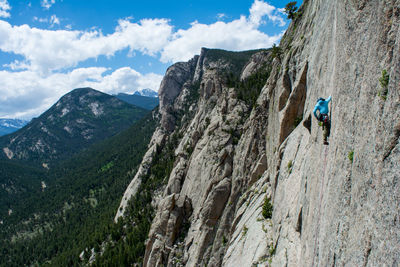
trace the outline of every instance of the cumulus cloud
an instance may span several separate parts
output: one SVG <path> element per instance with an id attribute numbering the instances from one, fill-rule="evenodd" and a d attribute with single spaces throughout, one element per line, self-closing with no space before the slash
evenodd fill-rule
<path id="1" fill-rule="evenodd" d="M 41 29 L 25 25 L 16 26 L 0 19 L 0 51 L 21 56 L 23 58 L 2 64 L 9 70 L 0 71 L 0 116 L 15 116 L 27 118 L 37 115 L 46 109 L 65 93 L 74 88 L 89 86 L 107 93 L 132 92 L 137 89 L 150 88 L 157 91 L 163 76 L 154 73 L 142 74 L 128 67 L 113 70 L 99 67 L 70 69 L 76 68 L 80 62 L 101 56 L 111 57 L 117 52 L 125 49 L 129 49 L 128 56 L 133 56 L 137 53 L 158 57 L 161 62 L 168 63 L 188 60 L 200 51 L 200 47 L 218 48 L 236 51 L 268 47 L 277 42 L 283 33 L 270 36 L 260 30 L 260 26 L 268 20 L 282 27 L 285 23 L 280 10 L 260 0 L 255 0 L 249 10 L 249 15 L 232 20 L 228 20 L 224 14 L 219 14 L 220 19 L 225 18 L 224 21 L 219 20 L 211 24 L 203 24 L 195 21 L 186 29 L 176 29 L 168 19 L 145 19 L 132 23 L 131 18 L 121 19 L 111 34 L 104 34 L 97 28 L 85 31 L 71 30 L 67 25 L 65 30 L 57 30 Z M 60 19 L 54 15 L 47 19 L 33 18 L 37 21 L 49 23 L 54 26 L 60 24 Z M 10 8 L 6 0 L 0 0 L 0 17 L 2 11 L 7 12 Z M 56 1 L 54 0 L 41 0 L 42 6 L 48 10 Z"/>
<path id="2" fill-rule="evenodd" d="M 198 53 L 200 47 L 219 48 L 230 50 L 244 50 L 269 47 L 276 42 L 282 37 L 282 33 L 276 35 L 270 36 L 258 30 L 252 20 L 243 16 L 239 19 L 227 23 L 220 21 L 210 25 L 202 24 L 194 22 L 188 30 L 179 30 L 174 34 L 172 39 L 164 48 L 161 54 L 161 62 L 171 62 L 184 61 L 190 59 L 194 54 Z"/>
<path id="3" fill-rule="evenodd" d="M 133 23 L 127 20 L 120 20 L 113 34 L 103 35 L 99 30 L 85 31 L 77 31 L 59 30 L 55 31 L 32 28 L 28 25 L 14 26 L 5 21 L 0 20 L 0 50 L 17 54 L 24 56 L 26 60 L 19 65 L 22 70 L 28 66 L 30 70 L 38 71 L 46 73 L 47 72 L 73 66 L 82 61 L 92 58 L 96 58 L 101 55 L 111 56 L 117 51 L 127 48 L 131 50 L 137 50 L 148 55 L 153 55 L 163 47 L 167 43 L 168 39 L 171 34 L 172 28 L 165 19 L 145 19 L 137 23 Z M 51 21 L 55 23 L 59 22 L 56 17 Z M 18 65 L 16 61 L 14 65 L 16 69 Z"/>
<path id="4" fill-rule="evenodd" d="M 219 21 L 209 25 L 196 22 L 192 23 L 190 28 L 186 30 L 179 30 L 173 34 L 171 40 L 163 49 L 161 53 L 161 62 L 168 62 L 184 61 L 190 59 L 194 54 L 198 53 L 200 47 L 219 48 L 230 50 L 243 50 L 270 47 L 282 37 L 283 33 L 270 36 L 259 30 L 258 27 L 265 23 L 264 18 L 265 16 L 273 22 L 279 24 L 279 26 L 284 26 L 285 22 L 281 15 L 280 11 L 276 7 L 272 6 L 267 3 L 260 0 L 255 0 L 249 11 L 250 13 L 249 17 L 242 16 L 238 19 L 228 22 Z"/>
<path id="5" fill-rule="evenodd" d="M 101 67 L 93 67 L 91 68 L 78 68 L 66 73 L 54 73 L 50 75 L 42 76 L 36 72 L 30 71 L 11 72 L 5 71 L 0 71 L 0 79 L 2 83 L 0 86 L 0 117 L 23 118 L 29 118 L 37 116 L 46 110 L 53 104 L 63 95 L 75 88 L 84 87 L 91 87 L 106 93 L 113 94 L 121 92 L 130 93 L 145 88 L 149 88 L 156 91 L 161 83 L 162 76 L 154 73 L 142 74 L 128 67 L 118 69 L 109 74 L 104 74 L 109 70 Z"/>
<path id="6" fill-rule="evenodd" d="M 250 9 L 250 14 L 249 21 L 255 25 L 258 26 L 265 23 L 263 19 L 264 16 L 267 16 L 272 22 L 277 23 L 281 26 L 283 26 L 286 24 L 283 18 L 282 18 L 280 10 L 273 6 L 267 3 L 260 0 L 255 0 Z"/>
<path id="7" fill-rule="evenodd" d="M 4 18 L 9 18 L 11 16 L 9 12 L 8 12 L 11 8 L 7 0 L 0 0 L 0 19 L 1 17 Z"/>
<path id="8" fill-rule="evenodd" d="M 147 88 L 157 91 L 161 82 L 163 76 L 158 74 L 150 73 L 144 75 L 128 67 L 124 67 L 114 71 L 114 72 L 108 75 L 102 76 L 97 79 L 93 80 L 88 80 L 81 84 L 85 86 L 91 87 L 111 94 L 115 94 L 121 92 L 128 93 L 132 93 L 140 89 Z"/>
<path id="9" fill-rule="evenodd" d="M 27 25 L 13 26 L 5 21 L 0 21 L 0 50 L 21 55 L 26 59 L 22 61 L 16 61 L 8 65 L 16 69 L 26 69 L 48 73 L 52 71 L 76 66 L 80 62 L 101 56 L 111 57 L 118 51 L 129 48 L 131 56 L 136 51 L 153 56 L 161 52 L 161 62 L 173 62 L 190 59 L 203 46 L 234 50 L 243 50 L 272 46 L 282 35 L 269 36 L 257 28 L 264 23 L 265 16 L 282 26 L 285 22 L 276 8 L 260 0 L 255 0 L 250 9 L 249 17 L 242 16 L 238 19 L 227 22 L 218 21 L 210 25 L 193 22 L 189 29 L 179 29 L 174 32 L 169 20 L 163 19 L 144 19 L 135 24 L 128 19 L 120 20 L 113 33 L 105 35 L 99 30 L 82 31 L 62 30 L 47 30 L 31 27 Z M 49 19 L 33 18 L 41 22 L 47 22 L 54 26 L 61 23 L 58 17 L 54 15 Z"/>

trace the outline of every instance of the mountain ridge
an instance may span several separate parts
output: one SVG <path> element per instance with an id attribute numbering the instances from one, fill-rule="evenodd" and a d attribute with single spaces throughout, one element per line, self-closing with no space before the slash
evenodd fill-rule
<path id="1" fill-rule="evenodd" d="M 62 97 L 48 110 L 39 117 L 34 119 L 27 125 L 18 131 L 6 136 L 0 138 L 1 156 L 4 158 L 35 162 L 35 164 L 46 166 L 50 163 L 67 157 L 98 141 L 115 134 L 124 129 L 143 116 L 147 111 L 139 107 L 136 107 L 121 101 L 115 97 L 100 92 L 90 88 L 79 88 L 73 90 Z"/>
<path id="2" fill-rule="evenodd" d="M 158 97 L 158 93 L 155 91 L 147 88 L 145 89 L 138 90 L 133 93 L 134 95 L 138 95 L 148 97 Z"/>
<path id="3" fill-rule="evenodd" d="M 30 121 L 18 119 L 8 119 L 0 118 L 0 136 L 1 136 L 12 133 L 18 130 L 27 124 Z"/>
<path id="4" fill-rule="evenodd" d="M 143 96 L 135 93 L 133 94 L 118 93 L 120 94 L 115 95 L 117 98 L 127 103 L 140 107 L 145 109 L 150 110 L 154 109 L 158 104 L 159 102 L 158 97 L 153 97 Z"/>

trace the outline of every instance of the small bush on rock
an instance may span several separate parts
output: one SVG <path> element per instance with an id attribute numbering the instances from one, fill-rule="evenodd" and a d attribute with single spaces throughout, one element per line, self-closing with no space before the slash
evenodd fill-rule
<path id="1" fill-rule="evenodd" d="M 300 124 L 303 119 L 303 116 L 301 115 L 297 117 L 294 121 L 294 127 L 296 127 Z"/>
<path id="2" fill-rule="evenodd" d="M 271 53 L 272 58 L 279 58 L 280 60 L 282 53 L 282 49 L 278 46 L 275 45 L 277 44 L 273 44 L 272 48 Z"/>
<path id="3" fill-rule="evenodd" d="M 288 163 L 287 167 L 288 169 L 289 174 L 291 174 L 293 166 L 293 162 L 291 159 Z"/>
<path id="4" fill-rule="evenodd" d="M 383 70 L 382 71 L 382 75 L 379 80 L 382 87 L 383 89 L 384 87 L 384 89 L 388 87 L 389 79 L 389 74 L 388 74 L 386 69 L 385 69 Z"/>
<path id="5" fill-rule="evenodd" d="M 273 206 L 271 203 L 269 198 L 267 197 L 265 197 L 264 203 L 262 209 L 262 214 L 265 219 L 270 219 L 272 218 Z"/>
<path id="6" fill-rule="evenodd" d="M 388 92 L 389 76 L 386 69 L 382 70 L 382 75 L 379 79 L 380 85 L 381 83 L 382 91 L 381 89 L 378 93 L 378 96 L 382 98 L 384 100 L 386 100 Z"/>
<path id="7" fill-rule="evenodd" d="M 242 237 L 246 236 L 248 231 L 248 227 L 245 225 L 244 225 L 242 233 Z"/>
<path id="8" fill-rule="evenodd" d="M 351 163 L 353 163 L 354 155 L 354 151 L 353 150 L 348 153 L 348 158 Z"/>

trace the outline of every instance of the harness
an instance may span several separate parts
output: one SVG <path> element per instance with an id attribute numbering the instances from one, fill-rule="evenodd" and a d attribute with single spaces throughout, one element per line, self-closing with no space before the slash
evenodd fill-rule
<path id="1" fill-rule="evenodd" d="M 319 114 L 318 119 L 317 117 L 318 121 L 325 123 L 327 123 L 329 119 L 329 118 L 328 114 Z"/>

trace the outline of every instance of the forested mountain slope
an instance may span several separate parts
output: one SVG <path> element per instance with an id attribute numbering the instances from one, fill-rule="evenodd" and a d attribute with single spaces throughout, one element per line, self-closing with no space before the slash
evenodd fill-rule
<path id="1" fill-rule="evenodd" d="M 106 240 L 111 233 L 117 234 L 112 230 L 116 227 L 113 222 L 114 216 L 124 190 L 136 172 L 139 164 L 148 146 L 151 137 L 158 122 L 158 111 L 153 111 L 128 129 L 104 141 L 97 144 L 61 163 L 48 171 L 38 170 L 19 165 L 24 171 L 18 170 L 17 163 L 9 161 L 4 165 L 0 162 L 0 175 L 6 166 L 5 173 L 9 175 L 14 187 L 25 192 L 22 196 L 18 195 L 19 191 L 11 192 L 14 196 L 1 203 L 0 224 L 0 266 L 21 266 L 34 264 L 56 266 L 75 266 L 90 258 L 90 249 L 94 248 L 97 253 L 102 240 Z M 35 185 L 28 189 L 34 181 L 40 182 L 39 177 L 45 181 L 45 187 Z M 89 250 L 82 259 L 78 256 L 86 249 Z M 1 192 L 2 196 L 10 191 Z M 7 180 L 7 176 L 1 178 Z"/>
<path id="2" fill-rule="evenodd" d="M 26 126 L 14 133 L 0 138 L 0 157 L 28 162 L 45 167 L 51 167 L 50 165 L 60 160 L 65 159 L 97 142 L 113 135 L 127 128 L 145 115 L 148 111 L 144 109 L 128 104 L 112 96 L 100 92 L 90 88 L 80 88 L 72 91 L 64 96 L 55 104 L 38 118 L 34 119 Z"/>

